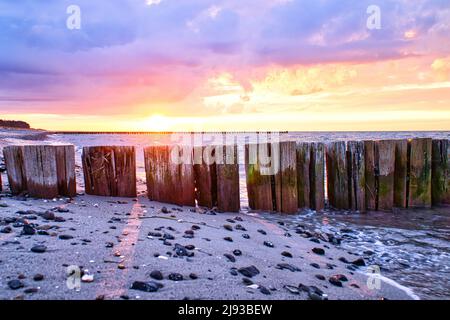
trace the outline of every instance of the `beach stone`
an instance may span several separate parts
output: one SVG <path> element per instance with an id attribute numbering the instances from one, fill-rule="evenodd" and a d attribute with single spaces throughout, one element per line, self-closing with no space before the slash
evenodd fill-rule
<path id="1" fill-rule="evenodd" d="M 253 281 L 251 279 L 244 277 L 243 279 L 242 277 L 242 282 L 243 280 L 244 285 L 248 286 L 253 284 Z"/>
<path id="2" fill-rule="evenodd" d="M 51 211 L 44 211 L 46 212 L 42 213 L 41 217 L 46 220 L 55 220 L 55 214 Z"/>
<path id="3" fill-rule="evenodd" d="M 235 229 L 238 230 L 243 231 L 247 231 L 247 229 L 241 225 L 240 224 L 236 224 L 238 225 L 235 225 Z"/>
<path id="4" fill-rule="evenodd" d="M 179 256 L 188 256 L 190 254 L 185 247 L 177 243 L 177 245 L 176 243 L 174 247 L 175 253 Z"/>
<path id="5" fill-rule="evenodd" d="M 284 288 L 290 292 L 290 293 L 298 295 L 300 292 L 298 288 L 294 286 L 289 285 L 285 285 Z"/>
<path id="6" fill-rule="evenodd" d="M 150 273 L 150 277 L 156 280 L 163 280 L 163 275 L 160 271 L 156 270 L 155 270 Z"/>
<path id="7" fill-rule="evenodd" d="M 280 270 L 284 270 L 284 269 L 288 270 L 292 272 L 301 272 L 301 269 L 297 267 L 290 264 L 284 263 L 280 263 L 278 264 L 277 264 L 276 268 Z"/>
<path id="8" fill-rule="evenodd" d="M 223 225 L 224 229 L 228 230 L 229 231 L 233 231 L 233 227 L 230 225 Z"/>
<path id="9" fill-rule="evenodd" d="M 227 258 L 229 262 L 236 262 L 236 260 L 234 256 L 230 254 L 226 253 L 223 255 Z"/>
<path id="10" fill-rule="evenodd" d="M 318 274 L 314 276 L 316 277 L 316 278 L 323 281 L 324 280 L 326 280 L 325 276 Z"/>
<path id="11" fill-rule="evenodd" d="M 33 276 L 33 280 L 36 281 L 40 281 L 44 280 L 44 275 L 40 274 L 36 274 Z"/>
<path id="12" fill-rule="evenodd" d="M 181 281 L 183 280 L 183 276 L 181 274 L 177 273 L 171 273 L 170 275 L 169 273 L 168 279 L 174 281 Z"/>
<path id="13" fill-rule="evenodd" d="M 155 292 L 159 290 L 159 289 L 163 287 L 163 285 L 159 283 L 153 281 L 147 282 L 136 281 L 132 284 L 131 289 L 146 292 Z"/>
<path id="14" fill-rule="evenodd" d="M 258 275 L 260 272 L 256 267 L 252 265 L 253 266 L 245 267 L 238 269 L 238 272 L 245 276 L 246 277 L 252 278 L 254 276 Z"/>
<path id="15" fill-rule="evenodd" d="M 60 235 L 58 238 L 62 240 L 70 240 L 74 238 L 73 236 L 69 235 Z"/>
<path id="16" fill-rule="evenodd" d="M 259 286 L 259 290 L 262 294 L 267 295 L 271 295 L 270 289 L 269 291 L 266 287 L 262 286 Z"/>
<path id="17" fill-rule="evenodd" d="M 347 264 L 350 263 L 345 257 L 340 257 L 338 260 L 342 262 Z"/>
<path id="18" fill-rule="evenodd" d="M 159 238 L 162 237 L 162 233 L 158 232 L 154 232 L 150 231 L 148 234 L 148 236 Z"/>
<path id="19" fill-rule="evenodd" d="M 94 275 L 84 274 L 81 279 L 82 282 L 86 283 L 90 283 L 94 282 Z"/>
<path id="20" fill-rule="evenodd" d="M 29 225 L 24 225 L 23 227 L 22 234 L 25 235 L 34 235 L 36 232 L 36 230 L 32 227 Z"/>
<path id="21" fill-rule="evenodd" d="M 201 227 L 197 225 L 193 225 L 192 224 L 191 229 L 195 231 L 196 230 L 202 229 L 201 228 Z"/>
<path id="22" fill-rule="evenodd" d="M 22 281 L 15 279 L 14 280 L 10 280 L 7 284 L 9 288 L 13 290 L 17 290 L 24 287 L 24 285 Z"/>
<path id="23" fill-rule="evenodd" d="M 317 269 L 320 269 L 320 265 L 316 263 L 312 263 L 309 265 Z"/>
<path id="24" fill-rule="evenodd" d="M 174 240 L 175 238 L 174 236 L 168 233 L 164 233 L 163 238 L 163 239 L 168 240 Z"/>
<path id="25" fill-rule="evenodd" d="M 292 258 L 293 257 L 291 253 L 287 251 L 284 251 L 280 254 L 285 257 Z"/>
<path id="26" fill-rule="evenodd" d="M 250 239 L 250 235 L 246 234 L 242 234 L 242 237 L 245 239 Z"/>
<path id="27" fill-rule="evenodd" d="M 34 287 L 32 288 L 28 288 L 24 290 L 25 295 L 26 294 L 31 294 L 36 293 L 40 290 L 39 289 Z"/>
<path id="28" fill-rule="evenodd" d="M 267 232 L 261 229 L 259 229 L 256 231 L 263 235 L 267 235 Z"/>
<path id="29" fill-rule="evenodd" d="M 233 239 L 230 237 L 224 237 L 224 240 L 229 242 L 233 242 Z"/>
<path id="30" fill-rule="evenodd" d="M 268 247 L 273 248 L 274 248 L 274 244 L 272 242 L 268 241 L 264 241 L 264 243 L 263 244 Z"/>
<path id="31" fill-rule="evenodd" d="M 238 249 L 234 249 L 236 250 L 233 250 L 233 254 L 236 256 L 241 256 L 242 255 L 242 251 Z"/>
<path id="32" fill-rule="evenodd" d="M 234 276 L 237 276 L 238 274 L 238 272 L 236 268 L 233 268 L 230 270 L 230 274 Z"/>
<path id="33" fill-rule="evenodd" d="M 62 218 L 64 217 L 56 216 L 54 220 L 56 222 L 66 222 L 66 219 Z"/>
<path id="34" fill-rule="evenodd" d="M 184 246 L 186 248 L 184 249 L 190 250 L 190 251 L 195 249 L 195 246 L 193 245 L 188 245 Z"/>
<path id="35" fill-rule="evenodd" d="M 339 287 L 343 287 L 342 282 L 335 276 L 333 276 L 329 278 L 329 282 L 333 285 Z"/>
<path id="36" fill-rule="evenodd" d="M 359 258 L 355 260 L 352 263 L 353 265 L 358 266 L 366 266 L 365 260 L 363 258 Z"/>
<path id="37" fill-rule="evenodd" d="M 198 275 L 194 273 L 191 273 L 189 276 L 190 279 L 194 280 L 198 279 Z"/>
<path id="38" fill-rule="evenodd" d="M 45 245 L 36 245 L 31 248 L 31 251 L 35 253 L 42 253 L 46 252 L 47 248 Z"/>
<path id="39" fill-rule="evenodd" d="M 314 248 L 313 247 L 312 252 L 318 255 L 323 255 L 325 254 L 325 250 L 321 248 Z"/>
<path id="40" fill-rule="evenodd" d="M 0 230 L 0 234 L 1 233 L 7 234 L 12 232 L 12 228 L 8 226 L 5 227 Z"/>

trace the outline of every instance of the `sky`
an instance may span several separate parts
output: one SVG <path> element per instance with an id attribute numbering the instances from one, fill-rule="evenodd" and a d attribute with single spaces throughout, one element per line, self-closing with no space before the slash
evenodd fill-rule
<path id="1" fill-rule="evenodd" d="M 0 119 L 15 119 L 28 121 L 33 127 L 54 130 L 103 131 L 235 131 L 273 130 L 308 131 L 450 130 L 450 0 L 329 0 L 74 0 L 18 1 L 0 0 Z"/>

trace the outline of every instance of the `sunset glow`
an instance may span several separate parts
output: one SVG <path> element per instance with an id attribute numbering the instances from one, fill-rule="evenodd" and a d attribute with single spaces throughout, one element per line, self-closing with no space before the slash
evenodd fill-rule
<path id="1" fill-rule="evenodd" d="M 140 1 L 95 1 L 79 0 L 81 12 L 81 29 L 71 30 L 66 27 L 68 1 L 39 3 L 41 15 L 36 14 L 34 2 L 0 4 L 0 74 L 0 110 L 2 119 L 19 119 L 29 122 L 33 127 L 56 130 L 159 131 L 289 130 L 293 131 L 370 130 L 449 130 L 450 123 L 450 7 L 441 1 L 426 0 L 406 2 L 379 1 L 382 28 L 371 30 L 366 27 L 368 2 L 362 1 L 357 5 L 339 1 L 316 2 L 295 0 L 197 1 L 144 0 Z"/>

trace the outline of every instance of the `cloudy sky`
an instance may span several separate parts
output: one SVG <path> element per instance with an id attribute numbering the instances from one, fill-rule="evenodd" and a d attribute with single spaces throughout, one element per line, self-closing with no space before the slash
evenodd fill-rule
<path id="1" fill-rule="evenodd" d="M 450 4 L 448 0 L 360 0 L 113 0 L 26 0 L 18 1 L 0 0 L 0 118 L 27 120 L 34 127 L 59 130 L 362 130 L 450 130 Z M 381 29 L 369 29 L 367 8 L 371 5 L 379 6 L 381 15 Z M 67 28 L 69 5 L 77 5 L 81 11 L 80 29 Z"/>

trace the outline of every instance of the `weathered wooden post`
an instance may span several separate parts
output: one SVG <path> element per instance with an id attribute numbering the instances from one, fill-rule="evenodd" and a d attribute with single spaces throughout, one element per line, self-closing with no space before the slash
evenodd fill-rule
<path id="1" fill-rule="evenodd" d="M 274 211 L 274 199 L 272 191 L 272 176 L 266 173 L 262 168 L 265 164 L 261 163 L 262 160 L 261 153 L 265 148 L 267 152 L 270 148 L 269 144 L 266 143 L 262 144 L 245 144 L 245 159 L 246 179 L 249 204 L 250 209 L 255 210 L 270 211 Z"/>
<path id="2" fill-rule="evenodd" d="M 277 211 L 279 212 L 291 214 L 298 212 L 298 201 L 297 178 L 297 161 L 296 142 L 279 142 L 279 157 L 280 164 L 279 171 L 275 176 L 280 178 L 276 180 L 276 189 L 279 196 L 277 196 Z M 278 161 L 278 155 L 272 153 L 272 161 Z"/>
<path id="3" fill-rule="evenodd" d="M 325 170 L 325 160 L 324 156 L 325 152 L 325 147 L 323 143 L 312 143 L 311 145 L 310 170 L 309 174 L 310 180 L 310 205 L 311 209 L 318 211 L 323 211 L 325 204 L 325 176 L 324 178 Z"/>
<path id="4" fill-rule="evenodd" d="M 74 146 L 34 145 L 27 145 L 25 146 L 8 146 L 4 148 L 5 162 L 7 166 L 8 178 L 12 194 L 19 194 L 23 192 L 28 192 L 30 196 L 40 198 L 53 198 L 59 196 L 76 196 L 75 167 L 75 155 Z"/>
<path id="5" fill-rule="evenodd" d="M 27 185 L 23 156 L 23 146 L 8 146 L 3 148 L 3 152 L 7 171 L 7 175 L 10 188 L 12 194 L 17 195 L 27 190 Z"/>
<path id="6" fill-rule="evenodd" d="M 394 206 L 400 208 L 407 208 L 407 183 L 408 159 L 407 152 L 408 148 L 408 144 L 407 140 L 395 140 L 395 160 L 394 183 Z"/>
<path id="7" fill-rule="evenodd" d="M 218 161 L 216 166 L 217 180 L 217 205 L 219 210 L 223 212 L 239 212 L 240 208 L 239 176 L 239 171 L 238 152 L 237 145 L 225 145 L 216 147 L 224 150 L 218 154 L 223 154 L 221 161 Z"/>
<path id="8" fill-rule="evenodd" d="M 349 179 L 347 161 L 346 144 L 343 140 L 339 142 L 333 142 L 328 144 L 326 149 L 327 165 L 327 182 L 329 199 L 330 205 L 336 209 L 349 210 L 349 194 L 348 177 Z"/>
<path id="9" fill-rule="evenodd" d="M 409 195 L 408 207 L 412 208 L 417 207 L 431 207 L 431 184 L 432 140 L 427 138 L 425 139 L 412 139 L 409 143 L 409 179 Z"/>
<path id="10" fill-rule="evenodd" d="M 432 205 L 450 205 L 450 145 L 450 140 L 433 140 L 432 143 Z"/>
<path id="11" fill-rule="evenodd" d="M 144 153 L 147 187 L 147 192 L 149 200 L 185 206 L 195 206 L 195 183 L 192 153 L 192 148 L 182 148 L 183 153 L 180 157 L 180 147 L 162 146 L 152 146 L 144 148 Z"/>
<path id="12" fill-rule="evenodd" d="M 194 147 L 194 166 L 195 180 L 196 196 L 198 205 L 202 207 L 212 208 L 217 206 L 217 180 L 216 165 L 215 161 L 216 157 L 216 151 L 215 146 L 204 146 L 202 147 Z"/>
<path id="13" fill-rule="evenodd" d="M 83 168 L 86 193 L 91 195 L 121 197 L 136 197 L 137 193 L 136 188 L 136 169 L 135 148 L 123 146 L 98 146 L 96 147 L 84 147 L 82 155 Z"/>
<path id="14" fill-rule="evenodd" d="M 349 194 L 350 208 L 355 211 L 364 212 L 366 211 L 365 190 L 366 186 L 365 175 L 365 157 L 364 142 L 360 141 L 350 141 L 347 143 L 348 149 L 348 156 L 349 164 L 348 162 L 349 172 Z"/>
<path id="15" fill-rule="evenodd" d="M 310 143 L 306 143 L 302 142 L 297 144 L 297 179 L 298 201 L 298 208 L 310 208 L 311 206 L 310 200 L 312 196 L 311 192 L 310 181 L 311 181 L 310 176 L 311 156 L 312 152 Z"/>
<path id="16" fill-rule="evenodd" d="M 378 205 L 377 210 L 385 210 L 387 211 L 392 210 L 394 203 L 394 182 L 395 160 L 395 141 L 389 140 L 382 140 L 376 142 L 376 156 L 378 163 Z"/>
<path id="17" fill-rule="evenodd" d="M 365 157 L 365 190 L 366 206 L 367 210 L 372 211 L 377 210 L 377 192 L 378 187 L 377 183 L 378 169 L 378 164 L 376 160 L 375 143 L 374 141 L 364 141 Z"/>

